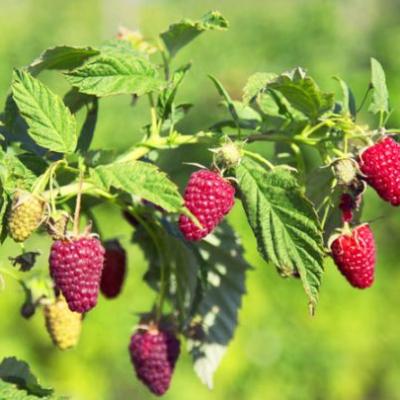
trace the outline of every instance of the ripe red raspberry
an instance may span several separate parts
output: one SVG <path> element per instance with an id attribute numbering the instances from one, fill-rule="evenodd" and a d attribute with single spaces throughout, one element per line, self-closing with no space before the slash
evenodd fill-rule
<path id="1" fill-rule="evenodd" d="M 132 335 L 129 347 L 130 356 L 138 378 L 156 395 L 161 396 L 168 390 L 171 380 L 175 365 L 180 353 L 180 342 L 171 332 L 153 327 L 146 329 L 140 328 Z"/>
<path id="2" fill-rule="evenodd" d="M 60 289 L 66 300 L 71 311 L 82 313 L 86 312 L 92 308 L 97 304 L 97 300 L 101 275 L 104 259 L 104 249 L 98 239 L 93 236 L 84 236 L 76 238 L 58 240 L 53 243 L 50 254 L 50 272 L 55 282 L 56 286 Z"/>
<path id="3" fill-rule="evenodd" d="M 179 226 L 181 231 L 187 240 L 200 240 L 212 232 L 234 205 L 235 188 L 218 173 L 208 170 L 199 170 L 191 175 L 184 194 L 185 205 L 198 219 L 202 227 L 197 226 L 188 216 L 181 215 L 179 221 Z"/>
<path id="4" fill-rule="evenodd" d="M 120 244 L 118 240 L 112 240 L 104 243 L 105 251 L 104 266 L 101 278 L 100 289 L 104 296 L 108 298 L 113 298 L 117 297 L 121 290 L 125 278 L 126 270 L 126 253 Z"/>
<path id="5" fill-rule="evenodd" d="M 335 263 L 351 285 L 361 289 L 370 287 L 373 284 L 376 254 L 375 243 L 373 233 L 367 223 L 354 228 L 350 233 L 343 233 L 334 239 L 330 246 L 333 258 Z"/>
<path id="6" fill-rule="evenodd" d="M 380 141 L 364 150 L 360 155 L 359 159 L 360 169 L 364 176 L 368 184 L 372 186 L 377 192 L 381 198 L 395 206 L 400 205 L 400 145 L 390 137 L 384 137 Z"/>

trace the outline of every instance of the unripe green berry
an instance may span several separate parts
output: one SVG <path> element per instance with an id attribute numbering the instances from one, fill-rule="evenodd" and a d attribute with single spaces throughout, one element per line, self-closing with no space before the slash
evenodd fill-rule
<path id="1" fill-rule="evenodd" d="M 344 159 L 341 159 L 335 162 L 334 167 L 334 172 L 339 184 L 343 186 L 348 186 L 352 184 L 356 180 L 358 172 L 359 172 L 357 164 L 353 159 L 348 158 Z"/>
<path id="2" fill-rule="evenodd" d="M 21 191 L 17 190 L 14 195 L 8 220 L 8 227 L 11 237 L 17 242 L 23 242 L 36 230 L 43 220 L 45 209 L 45 202 L 37 196 L 25 191 Z"/>
<path id="3" fill-rule="evenodd" d="M 224 144 L 216 150 L 216 160 L 217 164 L 225 168 L 230 168 L 234 167 L 238 165 L 240 161 L 242 156 L 241 147 L 239 144 L 229 141 Z"/>

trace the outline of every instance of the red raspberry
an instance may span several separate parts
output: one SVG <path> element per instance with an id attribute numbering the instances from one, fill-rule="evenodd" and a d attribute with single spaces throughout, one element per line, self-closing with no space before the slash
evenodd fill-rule
<path id="1" fill-rule="evenodd" d="M 350 194 L 346 193 L 344 193 L 341 195 L 339 207 L 342 213 L 342 221 L 345 222 L 349 222 L 352 220 L 353 216 L 353 211 L 355 208 L 355 203 L 353 198 Z"/>
<path id="2" fill-rule="evenodd" d="M 364 175 L 367 183 L 375 189 L 381 198 L 395 206 L 400 205 L 400 145 L 390 137 L 385 137 L 375 144 L 369 147 L 361 153 L 359 158 L 360 170 Z"/>
<path id="3" fill-rule="evenodd" d="M 156 395 L 161 396 L 168 390 L 171 380 L 175 365 L 180 353 L 180 342 L 171 332 L 155 328 L 143 329 L 138 330 L 132 335 L 129 347 L 130 356 L 138 378 Z"/>
<path id="4" fill-rule="evenodd" d="M 75 311 L 81 313 L 87 312 L 97 304 L 97 300 L 101 275 L 104 259 L 104 249 L 98 239 L 92 236 L 85 236 L 77 238 L 58 240 L 53 243 L 50 254 L 50 272 L 55 282 L 56 286 L 60 289 L 66 300 L 71 311 Z"/>
<path id="5" fill-rule="evenodd" d="M 191 175 L 185 191 L 184 197 L 186 206 L 198 219 L 202 227 L 198 227 L 188 216 L 181 215 L 179 221 L 179 226 L 181 231 L 187 240 L 200 240 L 212 232 L 234 205 L 235 188 L 218 173 L 207 170 L 199 170 Z"/>
<path id="6" fill-rule="evenodd" d="M 108 298 L 113 298 L 117 297 L 121 290 L 125 278 L 126 270 L 126 253 L 120 244 L 118 240 L 112 240 L 104 243 L 105 251 L 104 266 L 101 278 L 100 288 L 103 295 Z"/>
<path id="7" fill-rule="evenodd" d="M 373 233 L 368 224 L 363 224 L 353 229 L 350 234 L 343 233 L 334 239 L 330 246 L 333 258 L 335 263 L 351 285 L 361 289 L 370 287 L 373 284 L 376 254 L 375 243 Z"/>

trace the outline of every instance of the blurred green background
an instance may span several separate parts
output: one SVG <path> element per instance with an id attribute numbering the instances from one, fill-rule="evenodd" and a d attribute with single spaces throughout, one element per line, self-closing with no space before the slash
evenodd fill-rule
<path id="1" fill-rule="evenodd" d="M 394 111 L 390 124 L 400 126 L 400 114 L 396 105 L 400 99 L 400 60 L 397 51 L 400 40 L 400 6 L 397 0 L 221 0 L 217 1 L 205 0 L 80 0 L 0 0 L 0 101 L 5 101 L 13 67 L 29 64 L 43 49 L 59 44 L 93 45 L 114 36 L 119 25 L 140 30 L 149 38 L 183 17 L 196 18 L 213 8 L 221 11 L 232 24 L 226 33 L 206 33 L 180 53 L 175 65 L 192 59 L 194 66 L 182 88 L 181 99 L 193 102 L 196 106 L 180 129 L 190 132 L 207 126 L 218 114 L 218 97 L 206 74 L 211 73 L 223 82 L 233 97 L 239 97 L 248 76 L 257 71 L 279 72 L 301 64 L 327 90 L 337 90 L 331 76 L 338 75 L 350 83 L 358 99 L 362 97 L 369 80 L 369 57 L 376 57 L 385 66 Z M 248 274 L 247 293 L 240 315 L 240 326 L 216 375 L 214 391 L 208 391 L 193 373 L 189 356 L 184 352 L 178 363 L 172 386 L 165 398 L 177 400 L 223 399 L 238 400 L 287 400 L 336 399 L 351 400 L 400 399 L 400 266 L 398 245 L 400 222 L 395 210 L 382 204 L 370 190 L 367 195 L 364 219 L 374 221 L 372 226 L 377 238 L 378 258 L 376 284 L 366 292 L 352 289 L 331 264 L 327 263 L 317 315 L 312 319 L 307 313 L 306 300 L 299 282 L 280 279 L 273 267 L 264 263 L 257 254 L 255 243 L 238 205 L 228 219 L 242 235 L 247 258 L 255 268 Z M 130 333 L 137 320 L 135 312 L 149 310 L 154 295 L 141 281 L 146 266 L 139 248 L 129 246 L 129 277 L 121 297 L 113 301 L 100 300 L 98 307 L 87 316 L 81 342 L 76 349 L 63 353 L 52 347 L 39 313 L 27 322 L 18 313 L 23 297 L 20 287 L 7 278 L 7 287 L 0 295 L 0 357 L 14 355 L 29 362 L 43 384 L 55 387 L 58 393 L 70 395 L 73 400 L 116 400 L 153 398 L 134 376 L 127 352 Z M 129 98 L 123 96 L 102 100 L 94 147 L 113 148 L 116 144 L 121 150 L 140 137 L 140 128 L 148 119 L 147 110 L 140 100 L 136 108 L 129 107 Z M 131 231 L 125 222 L 117 223 L 116 210 L 104 208 L 96 212 L 104 217 L 100 227 L 105 238 L 117 236 L 127 245 Z M 27 244 L 28 249 L 43 248 L 39 267 L 47 268 L 48 239 L 34 236 Z M 191 169 L 169 159 L 163 159 L 170 173 L 178 183 L 186 177 Z M 42 77 L 61 92 L 68 86 L 53 72 Z M 17 253 L 18 247 L 8 240 L 2 249 L 0 258 L 7 264 L 9 255 Z M 186 152 L 181 161 L 206 162 L 205 156 Z"/>

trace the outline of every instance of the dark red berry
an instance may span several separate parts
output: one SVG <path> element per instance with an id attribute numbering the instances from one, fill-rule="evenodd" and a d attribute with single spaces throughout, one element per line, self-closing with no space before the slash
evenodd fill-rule
<path id="1" fill-rule="evenodd" d="M 152 393 L 159 396 L 163 395 L 169 388 L 175 365 L 180 353 L 180 343 L 173 333 L 168 331 L 155 328 L 139 329 L 132 335 L 129 347 L 130 356 L 138 378 L 149 388 Z"/>
<path id="2" fill-rule="evenodd" d="M 352 220 L 353 216 L 353 212 L 356 208 L 357 206 L 354 198 L 348 193 L 344 193 L 341 195 L 339 207 L 342 213 L 342 221 L 345 222 L 349 222 Z"/>
<path id="3" fill-rule="evenodd" d="M 56 285 L 60 290 L 64 296 L 71 311 L 75 311 L 81 313 L 87 312 L 97 304 L 100 281 L 104 259 L 104 249 L 98 239 L 92 236 L 85 236 L 77 238 L 58 240 L 53 243 L 50 254 L 50 271 Z"/>
<path id="4" fill-rule="evenodd" d="M 117 297 L 121 290 L 126 274 L 126 253 L 120 244 L 118 240 L 112 240 L 104 243 L 105 251 L 104 266 L 101 278 L 100 288 L 103 295 L 108 298 L 113 298 Z"/>
<path id="5" fill-rule="evenodd" d="M 373 234 L 368 224 L 364 224 L 355 228 L 349 233 L 343 233 L 334 239 L 330 246 L 333 258 L 335 263 L 351 285 L 361 289 L 370 287 L 373 283 L 374 279 L 375 262 L 376 256 L 375 242 Z"/>
<path id="6" fill-rule="evenodd" d="M 191 175 L 184 194 L 185 205 L 198 219 L 202 227 L 197 226 L 188 216 L 181 215 L 179 221 L 179 227 L 184 236 L 188 240 L 200 240 L 212 232 L 234 205 L 235 190 L 231 183 L 223 178 L 219 173 L 208 170 L 199 170 Z"/>
<path id="7" fill-rule="evenodd" d="M 390 137 L 384 137 L 380 141 L 364 150 L 361 154 L 359 158 L 360 169 L 368 184 L 374 188 L 381 198 L 395 206 L 400 205 L 400 145 Z"/>

